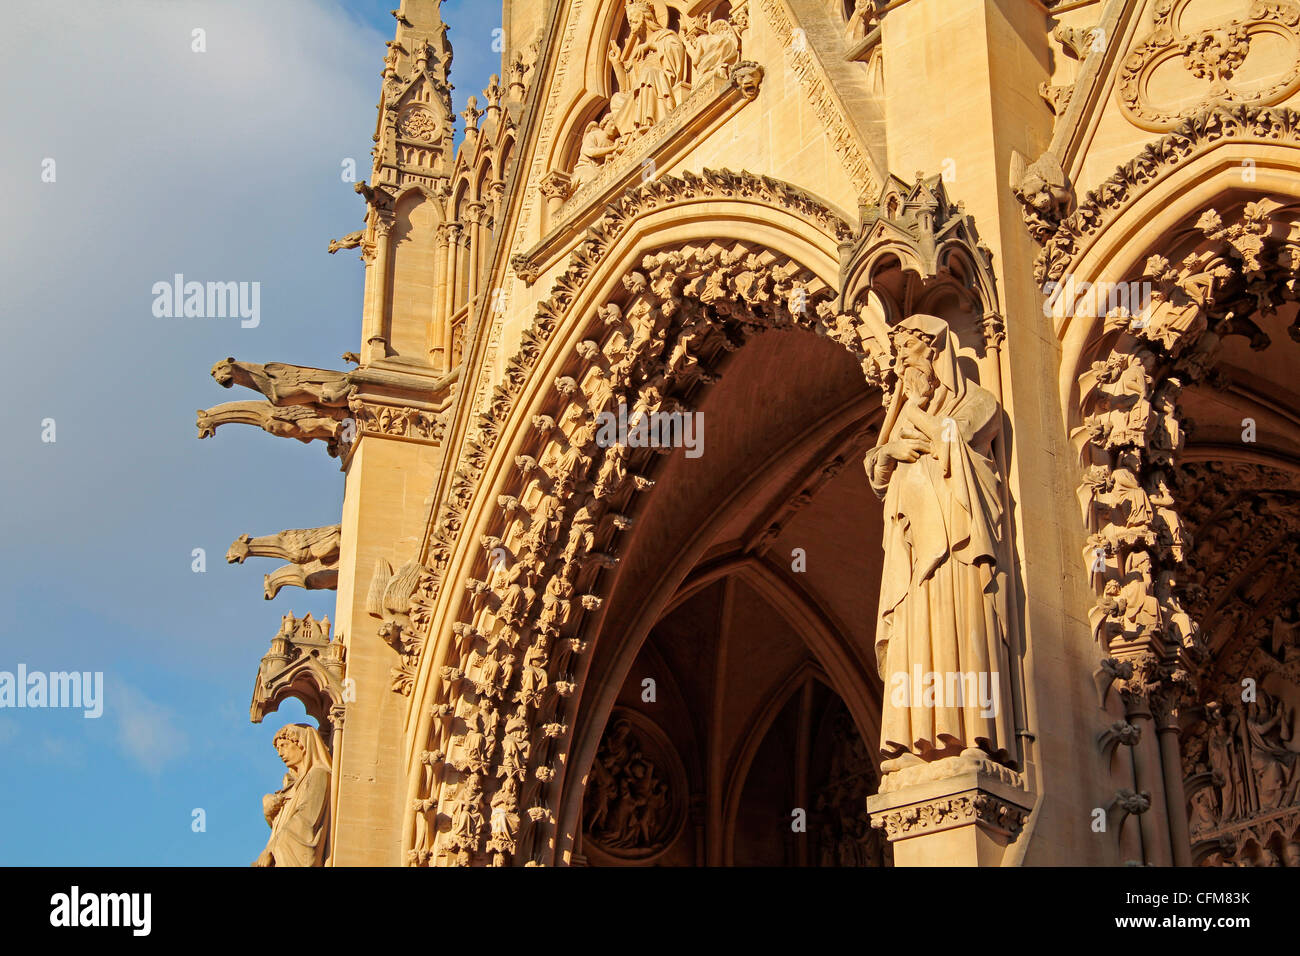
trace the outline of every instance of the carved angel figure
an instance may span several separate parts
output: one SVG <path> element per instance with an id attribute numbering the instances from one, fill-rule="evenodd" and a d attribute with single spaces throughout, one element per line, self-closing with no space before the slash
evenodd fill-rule
<path id="1" fill-rule="evenodd" d="M 729 20 L 721 18 L 705 23 L 707 17 L 687 18 L 683 24 L 684 41 L 690 56 L 694 81 L 698 83 L 711 75 L 726 77 L 733 66 L 739 62 L 741 41 L 735 26 Z"/>
<path id="2" fill-rule="evenodd" d="M 619 132 L 613 115 L 608 115 L 601 120 L 589 122 L 583 136 L 579 157 L 572 173 L 572 180 L 575 189 L 580 188 L 595 177 L 600 168 L 616 150 Z"/>

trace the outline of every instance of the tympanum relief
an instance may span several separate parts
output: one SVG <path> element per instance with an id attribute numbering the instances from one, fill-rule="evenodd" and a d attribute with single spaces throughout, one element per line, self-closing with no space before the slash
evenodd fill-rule
<path id="1" fill-rule="evenodd" d="M 741 62 L 741 36 L 749 24 L 746 9 L 741 4 L 728 16 L 685 16 L 661 2 L 630 0 L 625 5 L 626 24 L 622 40 L 611 40 L 605 55 L 614 81 L 607 109 L 583 128 L 578 157 L 572 169 L 568 188 L 575 191 L 592 181 L 602 168 L 628 152 L 647 133 L 686 101 L 693 90 L 712 79 L 732 79 L 748 99 L 756 95 L 762 72 L 758 65 Z M 675 19 L 681 20 L 675 28 L 669 24 Z"/>
<path id="2" fill-rule="evenodd" d="M 675 751 L 662 733 L 650 733 L 648 721 L 617 710 L 602 738 L 589 774 L 583 805 L 584 849 L 593 848 L 619 860 L 646 861 L 668 847 L 678 834 L 685 820 L 686 776 Z"/>

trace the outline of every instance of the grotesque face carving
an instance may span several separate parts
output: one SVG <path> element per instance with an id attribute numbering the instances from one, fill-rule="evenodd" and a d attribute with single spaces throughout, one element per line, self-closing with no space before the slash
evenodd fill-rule
<path id="1" fill-rule="evenodd" d="M 234 360 L 232 356 L 227 358 L 215 364 L 210 372 L 212 376 L 217 383 L 223 387 L 229 388 L 233 383 L 233 366 Z"/>
<path id="2" fill-rule="evenodd" d="M 247 533 L 239 536 L 232 544 L 228 550 L 226 557 L 227 563 L 241 563 L 249 556 L 250 550 L 251 538 Z"/>
<path id="3" fill-rule="evenodd" d="M 732 72 L 732 78 L 742 95 L 747 99 L 752 99 L 756 97 L 759 91 L 759 87 L 764 74 L 762 67 L 750 61 L 746 61 L 737 65 Z"/>

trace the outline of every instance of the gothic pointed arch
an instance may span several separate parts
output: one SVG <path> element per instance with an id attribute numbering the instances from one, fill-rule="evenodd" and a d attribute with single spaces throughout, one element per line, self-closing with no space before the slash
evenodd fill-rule
<path id="1" fill-rule="evenodd" d="M 468 439 L 466 464 L 436 524 L 409 616 L 417 628 L 438 640 L 414 651 L 423 660 L 416 683 L 418 752 L 413 753 L 411 859 L 415 862 L 471 862 L 483 854 L 503 862 L 554 862 L 557 845 L 553 808 L 562 780 L 582 666 L 605 595 L 617 572 L 617 538 L 635 522 L 637 496 L 654 484 L 654 450 L 603 446 L 595 440 L 594 416 L 618 402 L 641 411 L 687 412 L 730 354 L 749 336 L 766 329 L 799 328 L 832 338 L 864 368 L 874 369 L 857 321 L 834 313 L 834 248 L 849 234 L 843 220 L 807 195 L 771 180 L 728 173 L 707 173 L 702 177 L 664 178 L 632 191 L 593 228 L 545 303 Z M 748 218 L 747 241 L 715 240 L 728 215 Z M 474 475 L 501 441 L 511 442 L 516 454 L 490 456 L 511 469 Z M 463 582 L 461 593 L 437 600 L 444 582 Z M 652 248 L 639 246 L 637 236 L 655 232 Z"/>
<path id="2" fill-rule="evenodd" d="M 738 821 L 751 783 L 750 778 L 755 762 L 785 710 L 800 696 L 806 696 L 814 686 L 824 687 L 833 698 L 823 715 L 822 739 L 850 754 L 855 765 L 845 775 L 844 768 L 832 766 L 824 790 L 832 793 L 813 794 L 804 786 L 803 802 L 815 804 L 803 810 L 814 815 L 814 822 L 834 833 L 833 840 L 817 834 L 819 855 L 828 853 L 827 843 L 837 846 L 843 841 L 853 842 L 856 852 L 883 861 L 883 841 L 870 824 L 866 812 L 866 797 L 875 791 L 880 778 L 879 761 L 864 741 L 875 739 L 872 733 L 857 725 L 835 692 L 833 682 L 824 670 L 806 662 L 794 669 L 768 697 L 766 704 L 750 723 L 728 781 L 724 837 L 724 860 L 729 864 L 737 863 L 736 852 Z M 841 806 L 847 796 L 854 807 Z M 798 797 L 790 803 L 797 805 Z"/>
<path id="3" fill-rule="evenodd" d="M 1300 342 L 1293 268 L 1300 259 L 1300 191 L 1294 187 L 1296 115 L 1287 110 L 1219 107 L 1186 121 L 1142 153 L 1089 198 L 1046 247 L 1045 265 L 1057 329 L 1064 346 L 1060 385 L 1063 408 L 1083 474 L 1079 496 L 1086 533 L 1080 582 L 1095 595 L 1089 618 L 1101 661 L 1096 677 L 1099 704 L 1114 723 L 1098 737 L 1103 746 L 1126 745 L 1115 783 L 1119 795 L 1147 792 L 1149 801 L 1125 799 L 1138 815 L 1141 841 L 1120 848 L 1157 863 L 1238 860 L 1260 814 L 1286 817 L 1290 802 L 1284 786 L 1262 799 L 1246 755 L 1256 753 L 1269 774 L 1289 773 L 1292 760 L 1279 736 L 1291 680 L 1284 657 L 1290 640 L 1260 633 L 1276 625 L 1284 635 L 1295 610 L 1285 587 L 1253 602 L 1239 572 L 1247 566 L 1260 575 L 1296 565 L 1287 548 L 1276 549 L 1268 529 L 1286 528 L 1300 445 L 1283 353 Z M 1246 711 L 1226 697 L 1225 685 L 1274 673 L 1266 702 Z M 1227 540 L 1240 532 L 1255 543 L 1244 552 Z M 1268 727 L 1252 742 L 1244 730 L 1252 723 Z"/>

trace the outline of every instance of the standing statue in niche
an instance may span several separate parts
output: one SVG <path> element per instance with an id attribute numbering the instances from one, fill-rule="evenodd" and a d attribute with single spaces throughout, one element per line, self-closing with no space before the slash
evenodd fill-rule
<path id="1" fill-rule="evenodd" d="M 1001 552 L 1002 504 L 992 444 L 1001 427 L 1001 409 L 994 395 L 966 378 L 958 364 L 958 341 L 942 319 L 918 314 L 900 321 L 891 331 L 897 384 L 877 444 L 863 462 L 873 490 L 884 499 L 884 559 L 875 646 L 885 693 L 881 738 L 882 771 L 889 772 L 973 750 L 1014 768 L 1014 739 L 1006 630 L 1007 610 Z"/>
<path id="2" fill-rule="evenodd" d="M 686 48 L 681 37 L 667 26 L 666 4 L 643 0 L 627 0 L 628 36 L 622 48 L 612 40 L 606 55 L 615 73 L 617 93 L 611 98 L 610 107 L 620 134 L 626 135 L 642 131 L 658 123 L 686 97 L 685 81 L 688 62 Z"/>
<path id="3" fill-rule="evenodd" d="M 281 728 L 274 737 L 274 745 L 288 769 L 280 789 L 263 797 L 264 814 L 272 832 L 266 847 L 253 865 L 260 867 L 310 867 L 323 865 L 328 827 L 332 759 L 316 729 L 306 724 L 290 724 Z"/>

